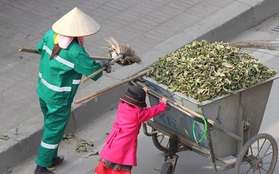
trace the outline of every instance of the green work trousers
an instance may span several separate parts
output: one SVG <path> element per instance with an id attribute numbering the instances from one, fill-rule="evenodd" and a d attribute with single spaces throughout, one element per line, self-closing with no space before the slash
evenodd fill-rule
<path id="1" fill-rule="evenodd" d="M 36 164 L 42 167 L 50 167 L 52 163 L 53 158 L 55 158 L 58 154 L 58 147 L 63 137 L 65 130 L 67 124 L 69 120 L 71 111 L 71 105 L 66 105 L 61 106 L 52 104 L 46 102 L 40 98 L 40 104 L 44 117 L 44 127 L 41 142 L 36 160 L 35 159 Z"/>

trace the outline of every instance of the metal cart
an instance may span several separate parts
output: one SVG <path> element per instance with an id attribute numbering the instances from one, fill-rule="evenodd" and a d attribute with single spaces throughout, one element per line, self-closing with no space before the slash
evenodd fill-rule
<path id="1" fill-rule="evenodd" d="M 151 90 L 149 96 L 150 106 L 155 105 L 162 96 L 168 97 L 170 106 L 168 110 L 142 125 L 144 132 L 147 136 L 151 136 L 155 147 L 165 153 L 165 161 L 161 166 L 160 174 L 174 174 L 176 163 L 178 159 L 177 152 L 190 150 L 195 152 L 210 159 L 215 170 L 222 171 L 234 168 L 236 174 L 252 173 L 254 172 L 264 174 L 262 173 L 272 174 L 276 166 L 278 155 L 278 147 L 276 141 L 271 135 L 264 133 L 258 134 L 261 124 L 273 82 L 279 75 L 274 76 L 262 83 L 247 89 L 239 90 L 234 94 L 216 98 L 211 101 L 207 101 L 200 103 L 180 93 L 169 91 L 166 86 L 158 83 L 152 79 L 144 76 L 140 79 L 133 81 L 134 85 L 148 86 Z"/>

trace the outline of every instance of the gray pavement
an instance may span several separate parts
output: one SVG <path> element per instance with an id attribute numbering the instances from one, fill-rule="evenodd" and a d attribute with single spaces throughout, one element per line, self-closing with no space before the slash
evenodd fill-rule
<path id="1" fill-rule="evenodd" d="M 76 6 L 91 16 L 101 24 L 101 30 L 96 35 L 85 38 L 85 47 L 90 55 L 108 56 L 107 50 L 102 48 L 108 44 L 104 41 L 104 37 L 114 37 L 121 42 L 127 42 L 143 60 L 141 64 L 124 67 L 114 66 L 112 74 L 106 74 L 97 82 L 90 81 L 80 86 L 76 99 L 82 98 L 94 92 L 118 83 L 122 80 L 141 71 L 156 61 L 159 57 L 171 52 L 194 40 L 205 39 L 211 41 L 228 41 L 243 31 L 256 25 L 279 12 L 279 0 L 273 0 L 193 0 L 107 0 L 97 0 L 93 1 L 85 0 L 68 1 L 64 0 L 56 1 L 52 0 L 48 1 L 9 0 L 0 0 L 0 77 L 1 81 L 0 90 L 0 135 L 7 135 L 9 140 L 0 140 L 0 174 L 36 154 L 42 128 L 42 116 L 38 103 L 36 92 L 37 72 L 39 59 L 38 55 L 18 52 L 19 47 L 35 48 L 37 43 L 56 20 Z M 120 95 L 125 90 L 126 84 L 86 102 L 77 105 L 73 103 L 73 113 L 67 130 L 70 131 L 79 129 L 108 111 L 114 109 Z"/>

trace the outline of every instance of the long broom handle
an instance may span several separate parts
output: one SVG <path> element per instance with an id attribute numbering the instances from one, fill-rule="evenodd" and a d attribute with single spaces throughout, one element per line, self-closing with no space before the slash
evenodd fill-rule
<path id="1" fill-rule="evenodd" d="M 33 49 L 24 48 L 20 47 L 18 51 L 20 52 L 24 52 L 31 53 L 39 54 L 39 52 L 37 50 Z M 92 56 L 94 57 L 89 57 L 95 60 L 109 60 L 109 61 L 113 60 L 113 58 L 98 56 Z"/>
<path id="2" fill-rule="evenodd" d="M 138 74 L 126 79 L 127 80 L 124 80 L 119 83 L 114 85 L 101 90 L 97 92 L 93 93 L 90 95 L 88 95 L 88 96 L 78 100 L 73 103 L 78 104 L 80 103 L 88 100 L 95 97 L 112 89 L 122 85 L 136 79 L 145 75 L 148 71 L 149 70 L 145 70 L 139 73 Z"/>
<path id="3" fill-rule="evenodd" d="M 102 68 L 96 71 L 85 78 L 81 80 L 81 84 L 87 81 L 98 74 L 106 69 L 106 68 L 104 65 Z"/>

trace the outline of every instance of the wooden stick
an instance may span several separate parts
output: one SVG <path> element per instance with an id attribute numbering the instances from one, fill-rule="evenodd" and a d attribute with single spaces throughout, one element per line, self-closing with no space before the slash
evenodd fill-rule
<path id="1" fill-rule="evenodd" d="M 255 48 L 271 50 L 278 50 L 279 48 L 279 43 L 277 42 L 275 43 L 274 41 L 264 40 L 249 40 L 251 41 L 247 40 L 249 41 L 239 41 L 229 42 L 230 45 L 238 48 Z"/>
<path id="2" fill-rule="evenodd" d="M 17 51 L 22 52 L 35 53 L 39 54 L 37 50 L 33 49 L 22 48 L 18 48 L 20 49 Z"/>
<path id="3" fill-rule="evenodd" d="M 106 68 L 104 65 L 102 68 L 96 71 L 88 76 L 81 80 L 81 84 L 87 81 L 98 74 L 106 69 Z"/>
<path id="4" fill-rule="evenodd" d="M 17 51 L 21 52 L 34 53 L 39 54 L 37 50 L 33 49 L 23 48 L 19 48 L 19 50 Z M 110 60 L 108 61 L 115 60 L 113 58 L 105 57 L 98 56 L 89 57 L 92 58 L 90 59 L 99 60 Z"/>
<path id="5" fill-rule="evenodd" d="M 98 74 L 106 69 L 106 66 L 103 66 L 102 68 L 95 72 L 85 78 L 81 80 L 81 83 L 83 83 L 87 81 Z M 115 62 L 121 59 L 122 59 L 123 56 L 121 55 L 120 54 L 117 58 L 112 60 L 111 63 Z"/>
<path id="6" fill-rule="evenodd" d="M 74 102 L 75 104 L 79 104 L 80 103 L 88 100 L 95 97 L 112 89 L 122 85 L 136 79 L 145 75 L 148 71 L 149 70 L 144 70 L 146 71 L 143 71 L 139 73 L 138 74 L 131 77 L 127 79 L 122 81 L 119 83 L 104 89 L 97 92 L 93 93 L 92 94 L 87 96 L 87 97 L 81 99 Z"/>

